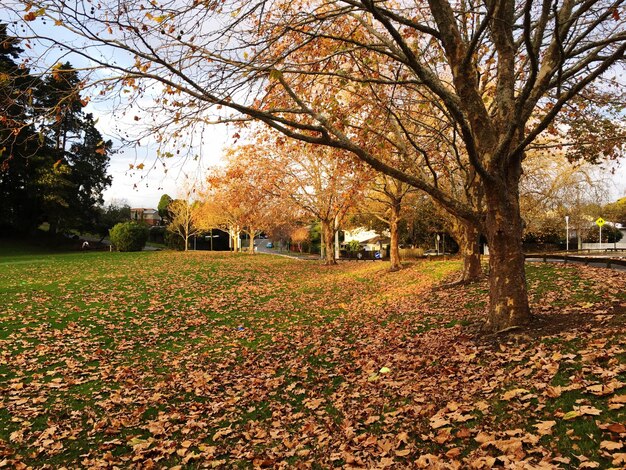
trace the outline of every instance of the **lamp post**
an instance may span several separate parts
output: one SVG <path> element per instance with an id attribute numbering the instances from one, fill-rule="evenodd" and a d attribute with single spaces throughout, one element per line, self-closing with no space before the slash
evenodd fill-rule
<path id="1" fill-rule="evenodd" d="M 569 251 L 569 216 L 567 215 L 565 216 L 566 226 L 566 251 Z"/>

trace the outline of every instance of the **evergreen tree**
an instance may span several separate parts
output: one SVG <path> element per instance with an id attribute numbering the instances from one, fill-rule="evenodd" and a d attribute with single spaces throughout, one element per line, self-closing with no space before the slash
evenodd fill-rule
<path id="1" fill-rule="evenodd" d="M 0 104 L 3 110 L 0 116 L 0 197 L 3 202 L 0 212 L 0 227 L 3 231 L 22 232 L 34 229 L 44 221 L 49 221 L 51 234 L 55 234 L 58 228 L 90 229 L 96 225 L 98 213 L 97 206 L 102 204 L 102 192 L 112 183 L 107 171 L 112 145 L 110 141 L 105 142 L 97 129 L 92 115 L 83 113 L 85 104 L 80 95 L 81 83 L 77 72 L 69 63 L 59 64 L 42 80 L 32 76 L 28 70 L 19 67 L 16 61 L 22 51 L 18 40 L 7 35 L 6 25 L 0 24 Z"/>
<path id="2" fill-rule="evenodd" d="M 8 36 L 6 24 L 0 24 L 0 200 L 0 232 L 23 231 L 41 222 L 39 193 L 36 174 L 38 169 L 46 158 L 45 137 L 37 133 L 33 125 L 33 96 L 42 83 L 30 74 L 29 70 L 18 66 L 16 60 L 22 51 L 16 38 Z"/>

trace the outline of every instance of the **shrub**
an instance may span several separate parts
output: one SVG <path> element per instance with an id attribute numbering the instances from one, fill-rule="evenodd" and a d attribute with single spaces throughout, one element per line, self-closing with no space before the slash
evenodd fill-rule
<path id="1" fill-rule="evenodd" d="M 162 226 L 153 226 L 149 228 L 149 242 L 155 243 L 164 244 L 166 235 L 166 227 Z"/>
<path id="2" fill-rule="evenodd" d="M 178 234 L 172 232 L 168 230 L 164 234 L 164 242 L 167 247 L 174 250 L 183 251 L 185 246 L 185 240 Z"/>
<path id="3" fill-rule="evenodd" d="M 612 225 L 606 224 L 602 227 L 602 243 L 617 243 L 622 239 L 623 235 L 621 231 Z M 586 233 L 582 240 L 587 243 L 599 243 L 599 229 L 596 225 Z"/>
<path id="4" fill-rule="evenodd" d="M 132 222 L 117 223 L 109 232 L 110 238 L 111 241 L 118 251 L 141 251 L 145 245 L 148 238 L 149 232 L 148 227 L 143 224 Z"/>
<path id="5" fill-rule="evenodd" d="M 348 243 L 346 247 L 347 251 L 352 252 L 357 252 L 362 250 L 362 248 L 360 244 L 357 240 L 353 240 L 349 242 Z"/>

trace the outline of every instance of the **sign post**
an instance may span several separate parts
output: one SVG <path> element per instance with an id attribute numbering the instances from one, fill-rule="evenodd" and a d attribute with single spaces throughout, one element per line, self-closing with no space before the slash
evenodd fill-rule
<path id="1" fill-rule="evenodd" d="M 595 222 L 595 224 L 599 226 L 599 238 L 600 246 L 602 243 L 602 227 L 605 223 L 605 221 L 603 218 L 599 217 Z"/>

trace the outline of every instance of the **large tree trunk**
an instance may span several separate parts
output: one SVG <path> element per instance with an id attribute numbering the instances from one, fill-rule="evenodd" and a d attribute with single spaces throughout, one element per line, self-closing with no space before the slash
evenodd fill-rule
<path id="1" fill-rule="evenodd" d="M 463 220 L 453 216 L 450 227 L 453 235 L 459 245 L 460 253 L 463 259 L 463 271 L 458 283 L 465 283 L 474 282 L 480 279 L 482 272 L 480 253 L 480 232 L 478 226 L 472 222 Z"/>
<path id="2" fill-rule="evenodd" d="M 334 230 L 333 225 L 334 221 L 322 221 L 322 229 L 324 237 L 325 254 L 324 263 L 326 265 L 333 265 L 337 264 L 335 257 L 334 242 Z"/>
<path id="3" fill-rule="evenodd" d="M 237 252 L 239 251 L 239 243 L 240 239 L 239 237 L 240 233 L 239 230 L 233 230 L 232 233 L 232 251 L 236 253 Z"/>
<path id="4" fill-rule="evenodd" d="M 390 271 L 397 271 L 402 268 L 399 251 L 399 244 L 398 227 L 400 208 L 400 203 L 393 203 L 390 208 L 391 210 L 389 221 L 390 237 Z"/>
<path id="5" fill-rule="evenodd" d="M 531 316 L 529 305 L 525 273 L 525 262 L 522 246 L 522 238 L 523 222 L 520 214 L 519 199 L 516 190 L 509 190 L 506 194 L 499 188 L 490 186 L 486 188 L 487 213 L 485 230 L 489 247 L 489 265 L 490 303 L 487 324 L 488 329 L 495 332 L 529 323 Z"/>
<path id="6" fill-rule="evenodd" d="M 249 237 L 249 253 L 251 254 L 255 254 L 254 245 L 254 236 L 255 232 L 254 230 L 250 230 L 248 233 Z"/>

